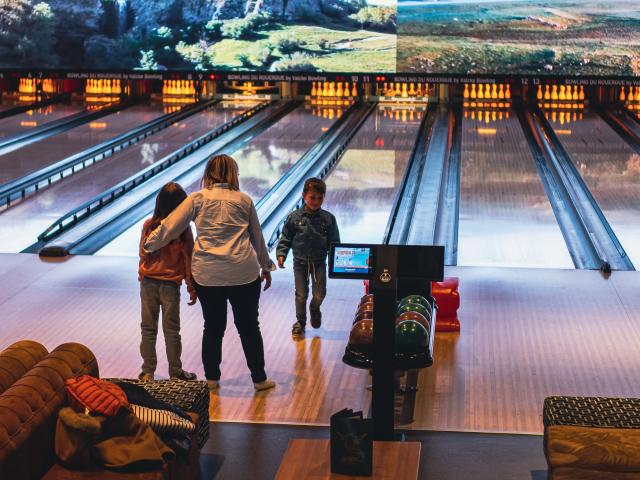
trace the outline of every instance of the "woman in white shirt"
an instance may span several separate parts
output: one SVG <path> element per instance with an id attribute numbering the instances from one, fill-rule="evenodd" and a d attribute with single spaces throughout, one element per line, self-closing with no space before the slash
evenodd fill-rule
<path id="1" fill-rule="evenodd" d="M 275 382 L 267 378 L 264 367 L 264 348 L 258 320 L 258 310 L 261 281 L 265 281 L 264 291 L 270 287 L 272 263 L 267 250 L 253 201 L 248 195 L 239 191 L 238 166 L 234 159 L 227 155 L 217 155 L 208 161 L 201 183 L 202 189 L 188 196 L 144 241 L 144 251 L 152 252 L 159 249 L 181 234 L 193 220 L 197 231 L 192 259 L 192 273 L 198 298 L 202 307 L 204 319 L 204 328 L 202 344 L 202 360 L 210 390 L 218 389 L 221 373 L 222 343 L 227 321 L 227 300 L 231 303 L 235 323 L 256 390 L 263 390 L 275 387 Z"/>

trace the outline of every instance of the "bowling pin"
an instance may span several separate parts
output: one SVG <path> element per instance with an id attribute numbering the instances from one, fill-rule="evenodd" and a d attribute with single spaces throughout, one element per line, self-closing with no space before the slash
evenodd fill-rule
<path id="1" fill-rule="evenodd" d="M 470 97 L 473 99 L 477 98 L 476 87 L 476 85 L 474 84 L 472 84 L 471 89 Z"/>
<path id="2" fill-rule="evenodd" d="M 552 90 L 551 99 L 554 100 L 558 100 L 558 90 L 557 85 L 553 85 Z"/>
<path id="3" fill-rule="evenodd" d="M 491 118 L 492 116 L 492 122 L 494 122 L 495 124 L 497 117 L 497 113 L 494 109 L 492 112 Z"/>
<path id="4" fill-rule="evenodd" d="M 640 87 L 636 87 L 635 101 L 638 102 L 640 102 Z"/>
<path id="5" fill-rule="evenodd" d="M 619 99 L 622 103 L 623 102 L 627 99 L 626 98 L 624 87 L 622 87 L 620 88 Z"/>
<path id="6" fill-rule="evenodd" d="M 562 85 L 560 87 L 559 97 L 558 98 L 563 101 L 566 100 L 565 87 L 566 86 Z"/>
<path id="7" fill-rule="evenodd" d="M 416 94 L 415 85 L 416 84 L 412 83 L 410 85 L 409 95 L 411 96 L 415 96 Z"/>
<path id="8" fill-rule="evenodd" d="M 502 84 L 500 84 L 498 96 L 499 99 L 504 99 L 505 95 L 504 90 L 504 85 Z"/>
<path id="9" fill-rule="evenodd" d="M 546 100 L 550 100 L 551 98 L 550 90 L 550 86 L 548 85 L 546 85 L 545 88 L 544 99 Z"/>
<path id="10" fill-rule="evenodd" d="M 582 85 L 580 86 L 579 95 L 579 100 L 584 100 L 585 98 L 584 86 Z"/>
<path id="11" fill-rule="evenodd" d="M 355 81 L 354 83 L 353 81 L 351 94 L 353 97 L 357 97 L 358 93 L 356 85 Z"/>
<path id="12" fill-rule="evenodd" d="M 468 97 L 469 99 L 470 91 L 469 93 L 469 88 L 468 84 L 465 84 L 464 87 L 463 98 L 467 99 Z"/>
<path id="13" fill-rule="evenodd" d="M 541 85 L 538 85 L 537 91 L 537 95 L 536 96 L 538 100 L 542 100 L 544 96 Z"/>
<path id="14" fill-rule="evenodd" d="M 402 92 L 401 94 L 402 98 L 407 98 L 408 96 L 407 88 L 407 84 L 405 83 L 403 83 L 402 86 Z"/>
<path id="15" fill-rule="evenodd" d="M 312 82 L 311 95 L 313 97 L 315 97 L 317 95 L 316 82 L 314 82 L 316 81 Z"/>
<path id="16" fill-rule="evenodd" d="M 493 84 L 491 94 L 491 98 L 493 99 L 497 99 L 498 97 L 497 84 Z"/>
<path id="17" fill-rule="evenodd" d="M 343 93 L 342 82 L 338 82 L 337 85 L 336 95 L 339 97 L 342 97 L 343 95 Z"/>
<path id="18" fill-rule="evenodd" d="M 330 97 L 334 97 L 335 95 L 335 82 L 330 82 L 329 85 L 329 95 Z"/>
<path id="19" fill-rule="evenodd" d="M 478 88 L 477 97 L 479 99 L 484 99 L 484 89 L 482 84 L 480 84 L 479 86 L 478 84 Z"/>
<path id="20" fill-rule="evenodd" d="M 509 83 L 508 85 L 507 83 L 506 88 L 505 95 L 505 99 L 510 100 L 512 96 Z"/>

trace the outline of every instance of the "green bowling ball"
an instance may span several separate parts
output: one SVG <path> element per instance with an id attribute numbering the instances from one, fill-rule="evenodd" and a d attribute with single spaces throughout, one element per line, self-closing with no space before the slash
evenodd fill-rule
<path id="1" fill-rule="evenodd" d="M 424 305 L 416 303 L 401 303 L 398 307 L 396 311 L 396 315 L 398 316 L 406 312 L 412 311 L 417 312 L 423 315 L 426 319 L 430 321 L 431 317 L 431 313 L 430 309 L 427 309 Z"/>
<path id="2" fill-rule="evenodd" d="M 420 353 L 428 346 L 429 334 L 422 324 L 413 320 L 407 320 L 397 324 L 395 328 L 395 348 L 397 353 L 409 354 Z"/>
<path id="3" fill-rule="evenodd" d="M 418 295 L 408 295 L 400 300 L 399 305 L 411 303 L 416 303 L 422 305 L 431 313 L 432 306 L 428 300 L 424 296 Z"/>

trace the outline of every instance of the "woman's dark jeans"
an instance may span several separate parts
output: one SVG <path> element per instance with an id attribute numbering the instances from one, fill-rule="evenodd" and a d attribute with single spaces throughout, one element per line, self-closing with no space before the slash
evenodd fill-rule
<path id="1" fill-rule="evenodd" d="M 245 285 L 227 286 L 204 286 L 196 284 L 197 295 L 202 307 L 204 319 L 204 329 L 202 343 L 202 360 L 207 380 L 219 380 L 221 375 L 220 366 L 222 359 L 222 344 L 227 322 L 227 301 L 231 304 L 235 325 L 240 337 L 246 360 L 253 382 L 257 383 L 266 380 L 263 340 L 261 334 L 258 319 L 258 310 L 261 287 L 261 282 L 259 277 L 253 282 Z"/>

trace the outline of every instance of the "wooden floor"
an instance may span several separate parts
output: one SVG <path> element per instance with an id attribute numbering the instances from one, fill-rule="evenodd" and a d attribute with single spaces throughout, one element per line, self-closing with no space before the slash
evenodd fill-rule
<path id="1" fill-rule="evenodd" d="M 458 334 L 437 334 L 434 367 L 421 371 L 414 423 L 404 427 L 417 429 L 541 433 L 541 404 L 547 394 L 638 396 L 636 377 L 640 366 L 640 273 L 616 272 L 607 281 L 598 273 L 590 271 L 459 267 L 447 269 L 447 275 L 460 277 L 462 331 Z M 234 325 L 229 323 L 223 351 L 221 391 L 212 396 L 212 418 L 216 420 L 285 423 L 327 424 L 331 413 L 346 407 L 368 411 L 371 397 L 365 388 L 370 381 L 369 373 L 348 367 L 341 362 L 355 304 L 363 290 L 358 281 L 330 281 L 322 329 L 310 330 L 305 340 L 294 342 L 289 334 L 293 316 L 293 290 L 290 270 L 276 272 L 272 289 L 262 295 L 261 314 L 268 372 L 278 383 L 276 390 L 254 394 Z M 36 256 L 20 254 L 0 255 L 0 349 L 20 339 L 28 338 L 42 342 L 49 349 L 69 340 L 86 344 L 96 354 L 102 376 L 136 376 L 139 371 L 139 303 L 136 259 L 121 257 L 78 257 L 62 262 L 44 262 Z M 185 303 L 182 311 L 183 367 L 203 375 L 200 359 L 201 313 L 199 306 L 189 307 Z M 160 333 L 158 376 L 166 377 L 167 366 Z"/>

